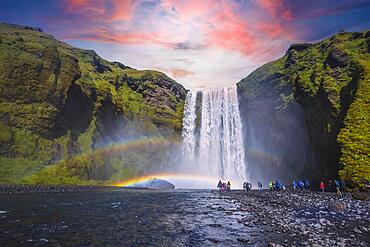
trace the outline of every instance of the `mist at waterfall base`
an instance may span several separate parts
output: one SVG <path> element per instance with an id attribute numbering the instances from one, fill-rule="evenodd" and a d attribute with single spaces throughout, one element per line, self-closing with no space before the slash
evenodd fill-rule
<path id="1" fill-rule="evenodd" d="M 300 180 L 310 179 L 310 181 L 317 178 L 316 174 L 317 169 L 306 128 L 304 112 L 300 104 L 293 100 L 289 104 L 282 108 L 280 100 L 281 95 L 277 94 L 274 89 L 267 86 L 265 93 L 256 98 L 240 97 L 240 105 L 242 121 L 244 129 L 243 136 L 246 153 L 246 161 L 248 164 L 248 172 L 254 184 L 259 180 L 266 186 L 270 180 L 277 180 L 286 185 L 290 185 L 293 180 L 302 179 Z"/>
<path id="2" fill-rule="evenodd" d="M 303 111 L 298 103 L 294 103 L 286 109 L 276 112 L 272 99 L 265 98 L 257 103 L 238 98 L 237 87 L 229 87 L 216 90 L 192 92 L 188 92 L 184 109 L 183 127 L 181 136 L 172 129 L 161 126 L 149 132 L 142 121 L 136 121 L 121 119 L 115 119 L 110 126 L 105 123 L 105 128 L 100 130 L 101 135 L 95 139 L 95 150 L 104 149 L 109 150 L 117 145 L 123 147 L 122 152 L 118 149 L 111 159 L 119 166 L 124 168 L 122 172 L 118 169 L 114 176 L 118 183 L 127 185 L 126 181 L 139 181 L 145 184 L 145 179 L 149 180 L 155 178 L 164 179 L 174 184 L 176 188 L 193 189 L 215 189 L 218 180 L 231 181 L 232 189 L 241 188 L 244 181 L 251 182 L 255 188 L 258 180 L 262 182 L 266 188 L 269 180 L 278 180 L 287 185 L 291 183 L 292 179 L 303 178 L 307 167 L 313 168 L 314 164 L 305 127 Z"/>
<path id="3" fill-rule="evenodd" d="M 239 111 L 239 107 L 236 86 L 215 90 L 196 92 L 188 92 L 185 105 L 184 114 L 182 138 L 182 151 L 181 158 L 179 162 L 178 172 L 182 173 L 185 172 L 213 178 L 213 184 L 202 184 L 202 188 L 214 188 L 219 179 L 226 181 L 231 181 L 233 188 L 242 188 L 243 181 L 246 181 L 247 177 L 243 139 L 243 130 Z"/>

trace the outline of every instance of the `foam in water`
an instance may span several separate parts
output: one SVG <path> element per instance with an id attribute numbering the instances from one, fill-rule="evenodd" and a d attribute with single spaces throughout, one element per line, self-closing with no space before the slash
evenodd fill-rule
<path id="1" fill-rule="evenodd" d="M 184 153 L 186 160 L 193 159 L 197 166 L 188 166 L 197 171 L 192 171 L 200 174 L 231 181 L 240 187 L 242 182 L 246 180 L 246 169 L 244 147 L 241 122 L 236 87 L 227 87 L 219 90 L 202 92 L 201 123 L 199 139 L 197 137 L 195 128 L 196 114 L 196 93 L 190 91 L 187 96 L 183 125 L 183 131 Z"/>

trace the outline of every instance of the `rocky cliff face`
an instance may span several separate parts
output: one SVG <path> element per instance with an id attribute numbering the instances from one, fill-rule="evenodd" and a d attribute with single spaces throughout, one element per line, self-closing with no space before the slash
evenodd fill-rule
<path id="1" fill-rule="evenodd" d="M 246 129 L 247 155 L 250 165 L 260 165 L 268 170 L 268 165 L 273 165 L 284 174 L 288 174 L 295 168 L 294 175 L 306 176 L 310 175 L 317 178 L 333 178 L 339 175 L 355 186 L 362 186 L 365 179 L 370 179 L 370 104 L 370 84 L 369 80 L 370 58 L 370 31 L 351 33 L 341 33 L 315 44 L 302 44 L 292 45 L 283 57 L 273 62 L 264 65 L 239 82 L 238 89 L 243 117 L 245 121 Z M 271 152 L 275 160 L 271 161 L 264 161 L 253 153 L 253 148 Z M 253 143 L 253 135 L 262 136 L 262 140 Z M 262 170 L 255 168 L 257 172 Z"/>
<path id="2" fill-rule="evenodd" d="M 74 48 L 55 39 L 50 35 L 43 33 L 41 29 L 5 24 L 0 24 L 0 174 L 0 182 L 23 182 L 36 173 L 41 175 L 32 178 L 40 182 L 82 182 L 79 180 L 108 180 L 117 173 L 125 173 L 126 170 L 140 172 L 134 168 L 135 163 L 123 172 L 124 161 L 109 160 L 105 157 L 86 157 L 84 161 L 76 162 L 68 160 L 77 154 L 92 152 L 96 148 L 107 143 L 116 142 L 128 136 L 152 135 L 176 137 L 181 129 L 183 109 L 186 93 L 185 88 L 161 72 L 145 70 L 136 70 L 117 62 L 109 62 L 101 58 L 93 51 Z M 44 181 L 42 173 L 48 174 L 53 173 L 61 180 Z M 84 171 L 81 167 L 69 167 L 76 163 L 85 163 Z M 57 166 L 48 166 L 60 160 L 65 162 Z M 83 172 L 96 169 L 102 173 L 95 171 L 88 175 Z M 120 164 L 113 167 L 115 162 Z"/>

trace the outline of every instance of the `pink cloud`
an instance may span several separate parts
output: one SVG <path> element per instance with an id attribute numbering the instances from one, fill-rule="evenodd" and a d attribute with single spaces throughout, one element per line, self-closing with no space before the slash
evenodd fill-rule
<path id="1" fill-rule="evenodd" d="M 216 47 L 239 52 L 247 56 L 257 57 L 262 54 L 264 58 L 267 50 L 275 49 L 270 44 L 270 40 L 284 39 L 295 40 L 294 35 L 285 24 L 273 19 L 282 16 L 285 22 L 289 22 L 293 17 L 290 10 L 285 8 L 282 0 L 272 1 L 260 0 L 258 6 L 269 14 L 272 19 L 263 18 L 263 14 L 259 13 L 257 8 L 252 6 L 248 13 L 241 12 L 241 3 L 233 1 L 221 0 L 184 1 L 172 0 L 163 0 L 159 2 L 152 9 L 146 9 L 144 1 L 124 0 L 103 0 L 99 1 L 83 0 L 66 0 L 64 8 L 65 13 L 74 17 L 72 24 L 74 28 L 62 35 L 62 39 L 87 40 L 97 42 L 127 44 L 155 44 L 174 49 L 199 48 Z M 269 54 L 275 54 L 280 51 L 280 46 L 275 51 Z"/>
<path id="2" fill-rule="evenodd" d="M 271 17 L 272 17 L 275 19 L 279 19 L 281 18 L 288 21 L 293 19 L 293 16 L 291 11 L 287 6 L 286 8 L 285 4 L 283 0 L 272 0 L 274 1 L 268 0 L 260 0 L 256 2 L 260 7 L 269 13 Z"/>
<path id="3" fill-rule="evenodd" d="M 100 21 L 106 22 L 122 20 L 130 20 L 134 11 L 136 5 L 134 0 L 102 0 L 98 1 L 86 0 L 66 0 L 65 5 L 65 11 L 70 14 L 77 15 L 85 17 L 89 19 L 94 19 Z"/>
<path id="4" fill-rule="evenodd" d="M 194 73 L 190 71 L 184 69 L 174 68 L 176 69 L 171 69 L 170 71 L 173 77 L 178 78 L 188 77 L 189 76 L 194 75 Z"/>

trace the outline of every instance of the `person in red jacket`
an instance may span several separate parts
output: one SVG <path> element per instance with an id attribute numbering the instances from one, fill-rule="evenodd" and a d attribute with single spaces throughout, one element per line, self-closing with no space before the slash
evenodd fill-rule
<path id="1" fill-rule="evenodd" d="M 320 183 L 320 188 L 323 193 L 325 190 L 325 184 L 322 180 Z"/>

